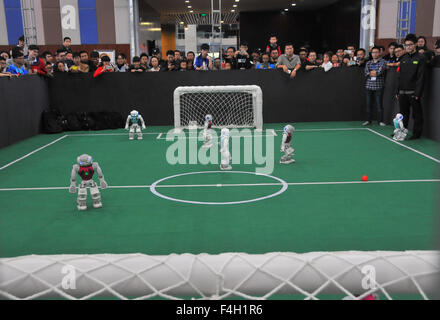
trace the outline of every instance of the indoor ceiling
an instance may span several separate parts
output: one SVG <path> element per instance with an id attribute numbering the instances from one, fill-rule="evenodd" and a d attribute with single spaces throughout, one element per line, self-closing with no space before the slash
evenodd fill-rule
<path id="1" fill-rule="evenodd" d="M 222 0 L 221 3 L 223 13 L 232 12 L 238 13 L 241 11 L 266 11 L 283 10 L 288 9 L 289 11 L 293 10 L 297 11 L 312 10 L 318 9 L 339 1 L 337 0 L 237 0 Z M 211 9 L 211 0 L 140 0 L 145 2 L 161 15 L 180 14 L 197 13 L 195 14 L 205 13 L 209 13 Z M 215 6 L 217 10 L 219 1 L 217 0 L 213 0 Z M 291 5 L 295 3 L 295 7 Z"/>

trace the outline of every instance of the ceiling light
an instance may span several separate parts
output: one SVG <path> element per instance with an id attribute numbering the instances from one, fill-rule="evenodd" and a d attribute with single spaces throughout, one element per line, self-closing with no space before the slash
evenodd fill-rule
<path id="1" fill-rule="evenodd" d="M 182 21 L 179 23 L 183 25 L 185 23 Z"/>
<path id="2" fill-rule="evenodd" d="M 231 12 L 235 12 L 236 11 L 232 9 Z"/>
<path id="3" fill-rule="evenodd" d="M 161 31 L 161 28 L 149 28 L 146 30 L 151 31 Z"/>
<path id="4" fill-rule="evenodd" d="M 141 22 L 140 25 L 145 26 L 151 25 L 154 23 L 150 22 Z"/>
<path id="5" fill-rule="evenodd" d="M 291 6 L 296 6 L 296 3 L 292 3 Z"/>
<path id="6" fill-rule="evenodd" d="M 192 8 L 193 7 L 189 5 L 188 8 Z"/>
<path id="7" fill-rule="evenodd" d="M 191 1 L 186 0 L 185 3 L 189 3 Z"/>
<path id="8" fill-rule="evenodd" d="M 233 7 L 237 7 L 238 6 L 234 4 Z"/>
<path id="9" fill-rule="evenodd" d="M 191 10 L 188 12 L 192 13 L 195 11 Z"/>
<path id="10" fill-rule="evenodd" d="M 220 21 L 223 25 L 224 21 L 223 20 Z"/>
<path id="11" fill-rule="evenodd" d="M 235 0 L 235 2 L 239 2 L 241 0 Z"/>
<path id="12" fill-rule="evenodd" d="M 285 8 L 287 9 L 284 9 L 284 11 L 288 11 L 290 9 Z"/>

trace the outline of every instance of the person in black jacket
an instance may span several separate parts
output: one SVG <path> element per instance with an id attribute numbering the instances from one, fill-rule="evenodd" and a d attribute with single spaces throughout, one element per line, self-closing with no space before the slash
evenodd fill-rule
<path id="1" fill-rule="evenodd" d="M 403 55 L 400 60 L 400 65 L 398 69 L 398 83 L 396 95 L 398 99 L 400 107 L 400 112 L 404 117 L 404 124 L 405 128 L 408 128 L 409 118 L 410 112 L 412 107 L 414 122 L 413 136 L 409 140 L 420 139 L 423 129 L 423 113 L 421 103 L 421 97 L 423 92 L 426 64 L 426 59 L 423 54 L 418 53 L 416 48 L 417 38 L 412 34 L 408 34 L 404 42 L 406 50 L 406 54 Z"/>

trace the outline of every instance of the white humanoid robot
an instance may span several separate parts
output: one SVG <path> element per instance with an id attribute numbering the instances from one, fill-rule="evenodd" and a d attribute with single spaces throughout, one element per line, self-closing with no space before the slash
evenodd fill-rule
<path id="1" fill-rule="evenodd" d="M 408 132 L 408 131 L 404 126 L 403 122 L 403 118 L 404 118 L 402 114 L 398 113 L 395 117 L 393 121 L 395 129 L 394 132 L 393 139 L 397 141 L 403 141 L 406 139 Z"/>
<path id="2" fill-rule="evenodd" d="M 74 164 L 72 169 L 71 176 L 71 182 L 69 190 L 70 193 L 76 193 L 77 186 L 76 185 L 76 176 L 78 175 L 81 177 L 82 181 L 78 187 L 77 207 L 79 211 L 83 211 L 87 209 L 87 188 L 89 188 L 91 196 L 93 200 L 93 208 L 102 208 L 101 196 L 98 187 L 97 183 L 93 180 L 93 176 L 95 172 L 98 174 L 101 189 L 106 189 L 108 186 L 106 182 L 102 171 L 98 163 L 93 161 L 92 156 L 84 154 L 77 158 L 77 164 Z"/>
<path id="3" fill-rule="evenodd" d="M 144 120 L 137 110 L 133 110 L 127 118 L 126 123 L 125 129 L 130 131 L 129 132 L 129 140 L 133 140 L 136 132 L 137 136 L 138 136 L 138 140 L 142 140 L 143 136 L 141 128 L 146 129 L 145 123 Z"/>
<path id="4" fill-rule="evenodd" d="M 212 119 L 213 121 L 212 115 L 209 115 L 209 114 L 205 116 L 205 121 L 203 134 L 204 138 L 203 148 L 211 148 L 212 146 L 212 135 L 211 131 L 212 125 Z"/>
<path id="5" fill-rule="evenodd" d="M 285 155 L 281 157 L 280 163 L 283 164 L 290 164 L 295 162 L 295 161 L 292 157 L 294 153 L 294 149 L 291 146 L 292 133 L 296 130 L 295 129 L 292 125 L 288 125 L 284 127 L 284 130 L 282 139 L 281 150 L 284 154 Z"/>
<path id="6" fill-rule="evenodd" d="M 221 150 L 220 148 L 221 156 L 221 160 L 220 169 L 223 170 L 232 170 L 232 168 L 230 164 L 231 157 L 229 149 L 229 140 L 230 134 L 229 129 L 225 128 L 221 130 Z"/>

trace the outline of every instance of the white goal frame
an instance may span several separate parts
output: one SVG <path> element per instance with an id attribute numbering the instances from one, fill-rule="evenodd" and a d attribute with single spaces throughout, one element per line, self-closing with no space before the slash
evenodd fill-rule
<path id="1" fill-rule="evenodd" d="M 349 299 L 362 299 L 374 293 L 382 299 L 392 299 L 394 294 L 415 295 L 424 299 L 435 299 L 439 291 L 440 271 L 440 251 L 376 251 L 372 252 L 352 251 L 344 252 L 314 252 L 301 254 L 276 252 L 258 255 L 252 255 L 241 253 L 227 253 L 216 255 L 201 254 L 197 255 L 189 254 L 161 256 L 151 256 L 140 254 L 65 255 L 41 256 L 37 255 L 0 259 L 0 299 L 40 299 L 44 298 L 89 299 L 101 297 L 125 299 L 148 299 L 153 298 L 176 299 L 229 299 L 235 297 L 249 299 L 265 299 L 280 295 L 299 295 L 306 299 L 318 299 L 321 294 L 337 294 Z"/>
<path id="2" fill-rule="evenodd" d="M 216 119 L 213 120 L 214 123 L 213 128 L 220 128 L 224 127 L 233 128 L 245 128 L 254 127 L 258 130 L 262 130 L 263 126 L 263 96 L 261 88 L 256 85 L 228 85 L 226 86 L 185 86 L 176 88 L 174 92 L 174 124 L 176 129 L 189 128 L 186 126 L 182 125 L 181 113 L 182 109 L 180 97 L 185 94 L 196 93 L 235 93 L 233 92 L 242 93 L 247 93 L 252 94 L 253 120 L 253 125 L 244 125 L 240 124 L 236 125 L 233 124 L 229 125 L 216 126 Z M 203 128 L 203 125 L 198 124 L 197 128 Z"/>

